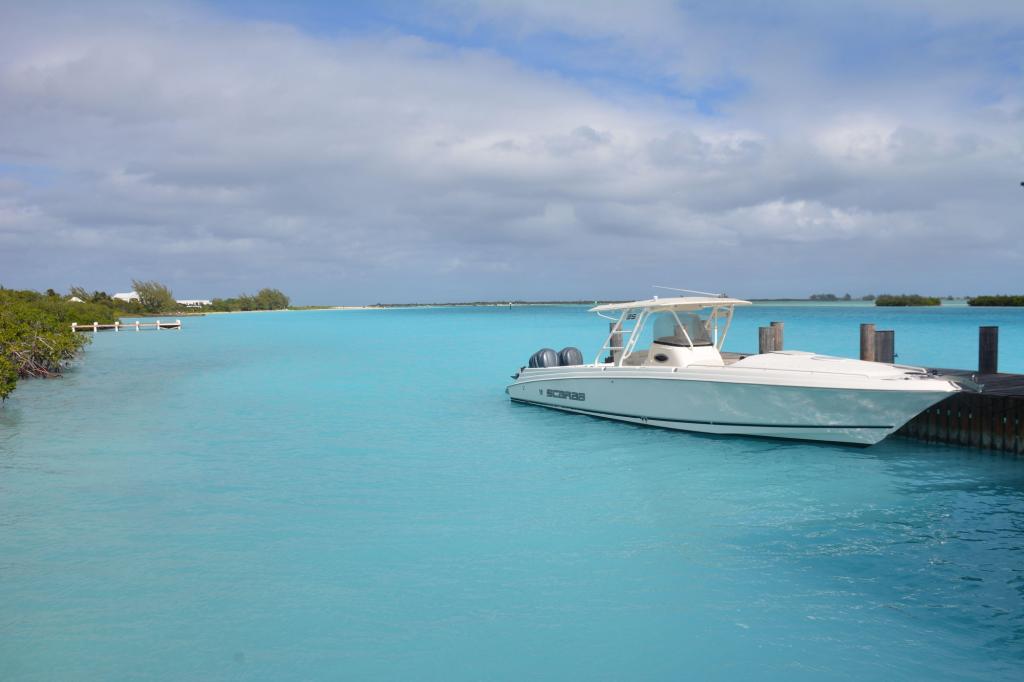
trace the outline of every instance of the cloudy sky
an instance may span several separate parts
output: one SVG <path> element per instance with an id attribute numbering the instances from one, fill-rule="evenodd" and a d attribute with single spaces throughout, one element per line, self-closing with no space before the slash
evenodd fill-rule
<path id="1" fill-rule="evenodd" d="M 132 277 L 166 281 L 180 297 L 214 297 L 275 285 L 303 303 L 647 296 L 653 284 L 762 296 L 912 291 L 939 294 L 1024 291 L 1024 3 L 1019 0 L 833 2 L 537 0 L 308 3 L 236 0 L 201 2 L 63 2 L 0 0 L 0 284 L 10 287 L 126 290 Z"/>

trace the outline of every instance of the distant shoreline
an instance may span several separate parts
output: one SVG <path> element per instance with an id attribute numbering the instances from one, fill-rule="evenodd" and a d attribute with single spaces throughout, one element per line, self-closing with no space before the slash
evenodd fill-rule
<path id="1" fill-rule="evenodd" d="M 377 310 L 423 308 L 486 307 L 498 307 L 502 308 L 515 307 L 589 306 L 611 303 L 630 302 L 625 300 L 573 301 L 523 301 L 503 302 L 416 303 L 380 304 L 357 306 L 337 306 L 311 307 L 307 309 L 346 310 Z M 876 307 L 874 301 L 852 300 L 816 300 L 791 298 L 779 299 L 752 299 L 747 300 L 756 305 L 794 304 L 799 305 L 863 307 Z M 966 301 L 954 300 L 943 301 L 944 305 L 966 305 Z"/>
<path id="2" fill-rule="evenodd" d="M 177 313 L 121 315 L 126 318 L 156 318 L 176 316 L 180 317 L 244 313 L 256 313 L 318 311 L 394 310 L 424 308 L 494 307 L 494 308 L 595 306 L 603 304 L 629 302 L 625 300 L 607 300 L 589 301 L 573 300 L 569 301 L 489 301 L 467 302 L 371 304 L 370 305 L 314 306 L 296 306 L 285 309 L 268 310 L 196 311 Z M 792 305 L 834 307 L 877 307 L 873 301 L 854 300 L 817 300 L 793 298 L 752 298 L 748 300 L 755 305 Z M 943 306 L 950 307 L 968 306 L 965 300 L 943 300 Z"/>

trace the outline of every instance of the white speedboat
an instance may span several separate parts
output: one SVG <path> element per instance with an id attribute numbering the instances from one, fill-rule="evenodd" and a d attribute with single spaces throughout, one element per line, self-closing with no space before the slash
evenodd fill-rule
<path id="1" fill-rule="evenodd" d="M 869 445 L 879 442 L 922 411 L 961 389 L 957 384 L 916 367 L 862 361 L 798 351 L 782 351 L 746 356 L 722 352 L 735 307 L 751 304 L 747 301 L 720 297 L 655 298 L 648 300 L 595 306 L 590 310 L 613 321 L 605 342 L 592 363 L 586 364 L 576 348 L 538 350 L 506 390 L 513 401 L 639 424 L 697 432 L 814 440 Z"/>

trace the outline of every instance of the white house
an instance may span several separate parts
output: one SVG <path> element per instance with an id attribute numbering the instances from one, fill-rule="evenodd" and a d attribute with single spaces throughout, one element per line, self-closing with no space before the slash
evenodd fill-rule
<path id="1" fill-rule="evenodd" d="M 188 308 L 198 308 L 212 305 L 212 301 L 203 299 L 187 299 L 183 300 L 176 300 L 177 303 Z"/>
<path id="2" fill-rule="evenodd" d="M 117 293 L 112 296 L 113 300 L 118 300 L 126 302 L 139 301 L 140 298 L 137 292 L 133 291 L 126 293 Z"/>
<path id="3" fill-rule="evenodd" d="M 80 303 L 84 302 L 82 299 L 76 296 L 71 297 L 66 300 L 69 302 L 73 302 Z"/>

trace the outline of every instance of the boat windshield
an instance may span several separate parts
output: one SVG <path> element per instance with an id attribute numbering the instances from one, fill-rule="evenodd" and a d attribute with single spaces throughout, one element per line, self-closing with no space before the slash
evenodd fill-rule
<path id="1" fill-rule="evenodd" d="M 689 312 L 664 312 L 655 314 L 652 329 L 655 342 L 667 345 L 682 346 L 710 346 L 714 344 L 708 333 L 708 324 L 695 313 Z"/>

